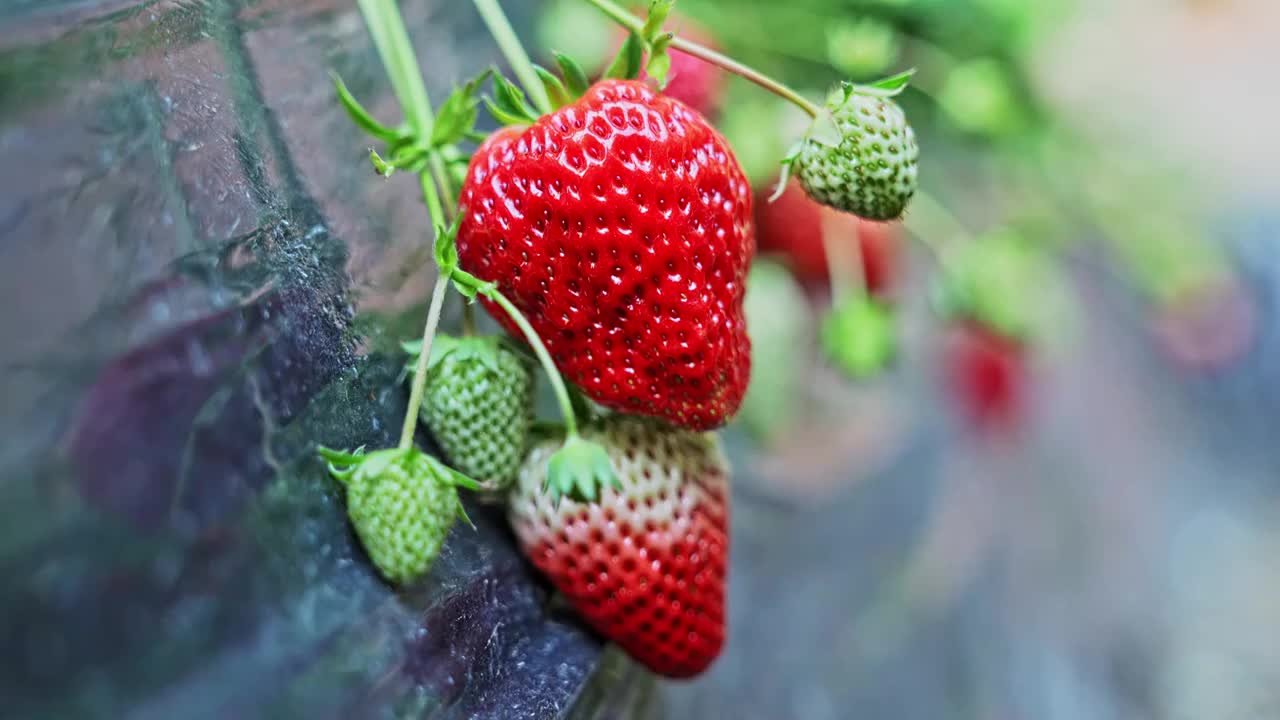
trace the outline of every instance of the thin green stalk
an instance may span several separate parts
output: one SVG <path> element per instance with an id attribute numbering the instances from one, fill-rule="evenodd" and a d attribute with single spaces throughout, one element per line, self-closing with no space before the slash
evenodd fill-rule
<path id="1" fill-rule="evenodd" d="M 444 298 L 451 283 L 443 272 L 439 272 L 437 278 L 423 331 L 421 351 L 418 356 L 408 404 L 398 447 L 404 451 L 412 446 L 422 399 L 424 394 L 428 363 L 433 339 L 438 326 Z"/>
<path id="2" fill-rule="evenodd" d="M 535 107 L 543 114 L 551 113 L 553 108 L 545 88 L 535 71 L 531 60 L 515 33 L 503 10 L 496 0 L 474 0 L 475 5 L 490 32 L 527 94 L 534 103 Z"/>
<path id="3" fill-rule="evenodd" d="M 563 417 L 566 431 L 566 438 L 571 438 L 577 435 L 577 424 L 570 396 L 562 378 L 543 342 L 521 312 L 499 291 L 495 287 L 485 295 L 498 304 L 518 326 L 535 353 L 550 380 Z"/>
<path id="4" fill-rule="evenodd" d="M 930 194 L 919 190 L 913 198 L 910 210 L 903 218 L 903 225 L 926 247 L 945 270 L 949 253 L 955 244 L 971 241 L 971 234 L 948 209 Z"/>
<path id="5" fill-rule="evenodd" d="M 867 291 L 865 259 L 862 257 L 861 242 L 856 235 L 852 239 L 852 249 L 846 237 L 841 237 L 839 233 L 829 231 L 834 228 L 827 227 L 830 223 L 824 222 L 822 228 L 822 239 L 828 265 L 832 294 L 833 305 L 838 305 L 846 299 L 865 297 Z"/>
<path id="6" fill-rule="evenodd" d="M 681 37 L 675 37 L 669 46 L 733 73 L 798 106 L 811 117 L 817 117 L 822 112 L 820 108 L 789 87 L 752 68 L 716 51 Z M 586 0 L 625 28 L 638 35 L 642 34 L 644 29 L 644 21 L 610 0 Z"/>
<path id="7" fill-rule="evenodd" d="M 395 0 L 356 0 L 402 107 L 406 123 L 418 138 L 429 138 L 434 122 L 429 99 L 410 40 Z"/>

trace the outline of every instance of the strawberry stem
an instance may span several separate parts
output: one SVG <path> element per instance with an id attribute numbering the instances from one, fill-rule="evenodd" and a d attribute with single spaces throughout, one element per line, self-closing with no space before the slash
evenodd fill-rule
<path id="1" fill-rule="evenodd" d="M 474 4 L 514 73 L 540 113 L 547 114 L 552 112 L 553 108 L 545 88 L 538 75 L 529 56 L 520 42 L 503 10 L 496 0 L 474 0 Z"/>
<path id="2" fill-rule="evenodd" d="M 861 228 L 857 228 L 851 242 L 834 230 L 835 223 L 829 213 L 824 213 L 824 219 L 821 225 L 823 248 L 827 261 L 831 284 L 833 305 L 838 306 L 841 301 L 851 298 L 862 298 L 867 294 L 867 275 L 865 261 L 861 249 L 861 241 L 858 234 Z"/>
<path id="3" fill-rule="evenodd" d="M 816 118 L 821 112 L 821 108 L 784 84 L 762 73 L 723 54 L 692 41 L 677 36 L 670 42 L 670 47 L 681 51 L 739 76 L 796 105 L 811 117 Z M 586 0 L 629 31 L 644 39 L 645 21 L 610 0 Z"/>
<path id="4" fill-rule="evenodd" d="M 434 336 L 439 322 L 444 298 L 450 285 L 449 279 L 442 270 L 437 276 L 422 337 L 422 347 L 417 359 L 409 400 L 398 446 L 402 450 L 412 447 L 427 376 L 427 368 Z"/>
<path id="5" fill-rule="evenodd" d="M 902 217 L 903 224 L 934 257 L 940 267 L 945 271 L 950 262 L 949 258 L 953 245 L 966 243 L 972 239 L 971 234 L 955 216 L 940 202 L 930 194 L 919 189 L 915 195 L 909 212 Z"/>
<path id="6" fill-rule="evenodd" d="M 491 286 L 482 291 L 487 297 L 499 305 L 519 328 L 534 352 L 552 384 L 553 390 L 563 416 L 567 439 L 578 436 L 576 417 L 569 393 L 562 377 L 540 337 L 515 305 L 495 287 Z"/>

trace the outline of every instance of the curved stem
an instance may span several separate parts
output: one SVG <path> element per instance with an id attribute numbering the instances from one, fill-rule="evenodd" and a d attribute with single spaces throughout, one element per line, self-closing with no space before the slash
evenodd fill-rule
<path id="1" fill-rule="evenodd" d="M 444 298 L 450 284 L 450 279 L 441 271 L 437 276 L 422 338 L 422 347 L 417 360 L 408 404 L 398 447 L 405 450 L 412 446 L 426 381 L 428 363 L 433 340 L 439 321 Z"/>
<path id="2" fill-rule="evenodd" d="M 406 123 L 420 139 L 430 137 L 434 120 L 428 96 L 413 48 L 395 0 L 357 0 L 367 27 L 382 60 L 394 90 L 401 104 Z"/>
<path id="3" fill-rule="evenodd" d="M 542 341 L 522 313 L 498 289 L 494 288 L 484 294 L 500 306 L 517 325 L 534 351 L 550 380 L 563 417 L 567 439 L 577 435 L 577 423 L 569 393 L 561 375 Z"/>
<path id="4" fill-rule="evenodd" d="M 902 219 L 903 224 L 934 256 L 945 272 L 948 262 L 948 256 L 954 244 L 968 242 L 971 238 L 970 233 L 946 207 L 931 195 L 921 190 L 916 193 L 909 211 Z"/>
<path id="5" fill-rule="evenodd" d="M 811 117 L 817 117 L 822 109 L 798 93 L 780 82 L 721 53 L 681 37 L 675 37 L 669 46 L 712 64 L 741 77 L 798 106 Z M 610 0 L 586 0 L 625 28 L 638 35 L 643 34 L 645 22 Z"/>
<path id="6" fill-rule="evenodd" d="M 527 53 L 520 42 L 504 12 L 496 0 L 474 0 L 474 4 L 513 71 L 538 110 L 544 114 L 552 113 L 553 109 L 545 88 L 539 78 Z"/>

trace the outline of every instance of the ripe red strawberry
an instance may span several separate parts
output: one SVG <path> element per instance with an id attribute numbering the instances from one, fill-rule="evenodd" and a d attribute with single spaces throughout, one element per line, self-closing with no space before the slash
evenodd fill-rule
<path id="1" fill-rule="evenodd" d="M 727 533 L 728 469 L 715 435 L 676 430 L 656 421 L 615 415 L 583 435 L 604 445 L 622 488 L 605 487 L 597 503 L 584 504 L 565 499 L 557 506 L 543 491 L 548 457 L 560 446 L 557 438 L 533 447 L 521 470 L 509 504 L 510 519 L 526 555 L 557 587 L 590 625 L 656 673 L 672 677 L 690 677 L 703 671 L 717 656 L 724 640 L 724 601 L 728 540 Z"/>
<path id="2" fill-rule="evenodd" d="M 580 100 L 538 120 L 529 129 L 505 129 L 492 135 L 474 155 L 461 193 L 462 219 L 456 239 L 462 269 L 493 283 L 525 314 L 565 376 L 599 404 L 624 412 L 658 417 L 682 427 L 704 431 L 724 424 L 737 410 L 749 380 L 750 350 L 742 308 L 746 273 L 755 249 L 748 182 L 725 140 L 699 114 L 635 81 L 605 80 L 591 87 Z M 520 335 L 508 316 L 486 299 L 486 307 L 512 334 Z"/>
<path id="3" fill-rule="evenodd" d="M 946 340 L 944 363 L 948 387 L 965 415 L 981 428 L 1010 430 L 1021 420 L 1028 380 L 1024 345 L 1018 340 L 996 332 L 970 320 L 954 326 Z"/>
<path id="4" fill-rule="evenodd" d="M 858 243 L 859 255 L 855 257 L 852 252 L 846 253 L 850 258 L 862 257 L 866 287 L 873 296 L 882 297 L 890 291 L 897 271 L 898 238 L 896 225 L 871 221 L 827 207 L 809 198 L 797 181 L 792 181 L 780 197 L 773 202 L 759 201 L 756 206 L 759 245 L 761 252 L 775 252 L 785 257 L 797 278 L 809 285 L 821 285 L 829 282 L 829 266 L 824 244 L 828 235 L 837 242 Z"/>

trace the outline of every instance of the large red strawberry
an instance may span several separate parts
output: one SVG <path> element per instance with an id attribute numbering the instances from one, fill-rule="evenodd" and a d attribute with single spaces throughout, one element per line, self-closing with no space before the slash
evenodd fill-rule
<path id="1" fill-rule="evenodd" d="M 1016 427 L 1021 418 L 1028 382 L 1024 344 L 1020 340 L 1006 336 L 971 320 L 954 326 L 946 339 L 944 363 L 948 387 L 961 410 L 972 422 L 983 429 L 1010 430 Z"/>
<path id="2" fill-rule="evenodd" d="M 870 221 L 825 206 L 809 198 L 797 182 L 792 181 L 779 198 L 772 202 L 762 200 L 756 204 L 759 245 L 762 252 L 777 252 L 785 258 L 799 280 L 809 285 L 822 284 L 829 281 L 828 259 L 824 244 L 827 238 L 846 244 L 851 252 L 855 241 L 861 258 L 867 289 L 872 295 L 883 296 L 890 291 L 898 266 L 897 252 L 898 246 L 897 225 Z M 852 252 L 843 253 L 855 262 L 857 258 Z"/>
<path id="3" fill-rule="evenodd" d="M 604 487 L 598 502 L 584 504 L 563 498 L 557 506 L 543 490 L 548 459 L 559 447 L 559 439 L 535 445 L 522 467 L 508 506 L 512 524 L 525 553 L 594 628 L 653 671 L 671 677 L 690 677 L 702 671 L 718 656 L 725 634 L 724 598 L 727 556 L 728 470 L 715 435 L 676 430 L 653 420 L 615 415 L 583 435 L 604 445 L 622 488 Z"/>
<path id="4" fill-rule="evenodd" d="M 701 115 L 639 82 L 607 80 L 592 86 L 580 100 L 541 118 L 529 128 L 497 131 L 475 152 L 460 198 L 463 216 L 456 240 L 462 269 L 493 283 L 524 313 L 567 378 L 600 404 L 624 412 L 658 417 L 682 427 L 701 430 L 722 426 L 737 411 L 749 379 L 750 351 L 742 307 L 746 274 L 755 249 L 748 182 L 724 139 Z M 517 328 L 504 312 L 485 301 L 492 315 L 518 336 Z"/>

